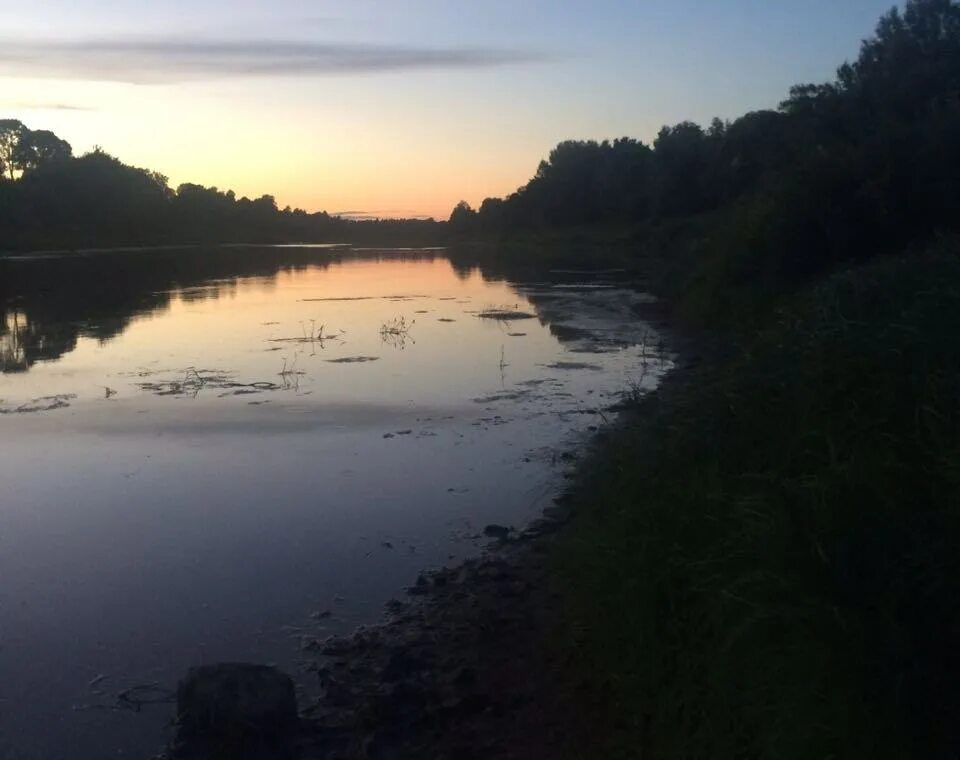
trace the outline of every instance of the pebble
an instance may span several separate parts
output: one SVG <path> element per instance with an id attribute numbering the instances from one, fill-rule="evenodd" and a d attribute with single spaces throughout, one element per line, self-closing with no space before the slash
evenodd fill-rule
<path id="1" fill-rule="evenodd" d="M 484 529 L 484 535 L 488 537 L 495 538 L 504 539 L 508 537 L 512 529 L 504 526 L 493 524 L 489 524 Z"/>

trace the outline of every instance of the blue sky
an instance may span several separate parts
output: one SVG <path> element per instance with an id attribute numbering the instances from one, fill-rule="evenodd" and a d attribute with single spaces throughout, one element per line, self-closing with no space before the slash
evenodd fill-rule
<path id="1" fill-rule="evenodd" d="M 870 34 L 891 0 L 766 0 L 645 0 L 445 2 L 440 0 L 307 2 L 303 0 L 179 0 L 145 3 L 99 0 L 47 0 L 33 5 L 0 1 L 0 116 L 15 116 L 35 128 L 51 128 L 83 152 L 97 143 L 128 162 L 161 170 L 175 182 L 190 180 L 253 194 L 272 192 L 280 202 L 316 209 L 445 216 L 460 197 L 473 202 L 512 191 L 532 174 L 538 162 L 559 139 L 631 136 L 651 140 L 662 123 L 735 116 L 752 109 L 775 106 L 794 82 L 829 80 L 838 64 L 856 55 L 860 40 Z"/>

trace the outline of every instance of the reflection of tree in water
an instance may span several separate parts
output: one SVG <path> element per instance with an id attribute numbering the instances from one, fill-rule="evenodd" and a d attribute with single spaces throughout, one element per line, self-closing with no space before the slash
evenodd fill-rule
<path id="1" fill-rule="evenodd" d="M 272 284 L 279 272 L 330 266 L 329 254 L 304 249 L 254 248 L 225 248 L 74 255 L 42 260 L 0 260 L 0 372 L 26 372 L 36 361 L 55 360 L 74 349 L 80 336 L 106 342 L 122 333 L 136 317 L 168 309 L 172 297 L 180 294 L 191 300 L 215 299 L 235 289 L 240 281 L 259 277 L 265 285 Z"/>
<path id="2" fill-rule="evenodd" d="M 23 312 L 11 311 L 0 315 L 0 373 L 25 372 L 38 359 L 59 357 L 76 347 L 77 334 L 64 325 L 50 325 L 45 327 L 29 319 Z"/>
<path id="3" fill-rule="evenodd" d="M 4 318 L 0 326 L 0 370 L 6 372 L 21 371 L 26 368 L 26 352 L 23 346 L 23 337 L 26 327 L 26 316 L 16 311 L 3 314 Z"/>

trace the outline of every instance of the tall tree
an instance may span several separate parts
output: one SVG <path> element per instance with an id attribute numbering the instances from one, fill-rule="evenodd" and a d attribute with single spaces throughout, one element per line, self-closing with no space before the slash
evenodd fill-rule
<path id="1" fill-rule="evenodd" d="M 72 148 L 69 143 L 47 130 L 41 130 L 33 131 L 24 129 L 13 151 L 16 168 L 23 172 L 34 170 L 52 162 L 65 160 L 72 157 Z"/>
<path id="2" fill-rule="evenodd" d="M 449 223 L 451 227 L 460 232 L 469 231 L 473 231 L 476 224 L 477 214 L 475 210 L 465 201 L 460 201 L 454 209 L 449 219 Z"/>
<path id="3" fill-rule="evenodd" d="M 14 119 L 0 120 L 0 167 L 11 180 L 15 179 L 15 171 L 17 167 L 16 156 L 17 148 L 24 134 L 27 130 L 23 123 Z"/>

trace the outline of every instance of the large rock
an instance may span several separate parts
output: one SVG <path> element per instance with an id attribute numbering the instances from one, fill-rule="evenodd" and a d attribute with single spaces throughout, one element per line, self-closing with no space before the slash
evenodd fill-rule
<path id="1" fill-rule="evenodd" d="M 299 722 L 294 685 L 289 677 L 272 667 L 239 663 L 227 663 L 191 669 L 178 688 L 177 699 L 179 725 L 176 757 L 185 760 L 285 760 L 294 758 Z"/>

